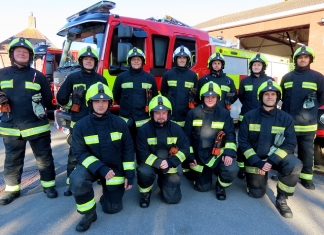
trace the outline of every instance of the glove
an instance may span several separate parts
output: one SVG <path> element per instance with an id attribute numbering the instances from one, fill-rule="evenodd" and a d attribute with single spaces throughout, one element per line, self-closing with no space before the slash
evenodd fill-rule
<path id="1" fill-rule="evenodd" d="M 9 102 L 7 95 L 3 92 L 0 91 L 0 100 L 1 112 L 3 113 L 7 112 L 9 117 L 9 113 L 11 112 L 11 110 L 10 106 L 8 102 Z"/>
<path id="2" fill-rule="evenodd" d="M 314 100 L 318 98 L 317 97 L 315 90 L 314 92 L 309 93 L 304 101 L 303 106 L 304 109 L 310 109 L 314 107 L 315 105 Z"/>
<path id="3" fill-rule="evenodd" d="M 72 108 L 71 110 L 75 112 L 79 112 L 80 110 L 81 102 L 85 94 L 85 87 L 83 86 L 77 86 L 79 87 L 75 87 L 72 94 L 72 101 L 73 103 Z"/>
<path id="4" fill-rule="evenodd" d="M 40 101 L 41 101 L 42 97 L 41 93 L 39 93 L 32 96 L 32 105 L 34 113 L 39 119 L 43 119 L 45 115 L 45 111 Z"/>
<path id="5" fill-rule="evenodd" d="M 234 93 L 227 93 L 226 96 L 227 97 L 230 102 L 231 100 L 236 94 Z"/>

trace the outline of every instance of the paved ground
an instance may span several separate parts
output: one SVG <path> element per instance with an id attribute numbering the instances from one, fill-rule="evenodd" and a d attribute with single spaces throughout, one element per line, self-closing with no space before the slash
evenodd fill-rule
<path id="1" fill-rule="evenodd" d="M 162 234 L 249 234 L 313 234 L 324 234 L 323 220 L 324 216 L 324 176 L 316 173 L 315 177 L 316 191 L 309 191 L 297 184 L 295 196 L 289 198 L 288 203 L 294 213 L 294 219 L 286 219 L 281 217 L 274 205 L 276 192 L 276 183 L 269 179 L 269 188 L 265 197 L 258 199 L 250 198 L 245 191 L 245 184 L 243 180 L 235 179 L 232 186 L 227 190 L 227 201 L 220 201 L 216 199 L 214 190 L 204 193 L 200 193 L 193 190 L 191 183 L 182 176 L 181 188 L 183 196 L 181 202 L 176 205 L 168 205 L 162 202 L 159 197 L 159 189 L 155 186 L 153 190 L 151 206 L 145 210 L 138 206 L 139 194 L 136 184 L 132 190 L 126 192 L 124 198 L 124 208 L 120 213 L 113 215 L 104 214 L 99 204 L 97 208 L 98 219 L 87 232 L 87 234 Z M 74 197 L 64 197 L 66 159 L 68 147 L 65 141 L 65 134 L 58 132 L 52 125 L 52 145 L 54 154 L 57 176 L 57 189 L 59 193 L 59 197 L 55 199 L 48 199 L 43 192 L 39 184 L 39 176 L 31 150 L 27 148 L 22 187 L 22 195 L 9 205 L 0 207 L 0 234 L 20 235 L 67 234 L 78 234 L 74 229 L 81 217 L 76 211 Z M 3 172 L 4 150 L 3 144 L 0 142 L 0 193 L 4 190 Z M 98 202 L 101 192 L 101 186 L 94 184 L 96 198 Z"/>

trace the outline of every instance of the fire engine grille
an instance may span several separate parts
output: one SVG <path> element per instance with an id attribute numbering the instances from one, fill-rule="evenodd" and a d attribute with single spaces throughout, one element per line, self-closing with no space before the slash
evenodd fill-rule
<path id="1" fill-rule="evenodd" d="M 40 176 L 38 170 L 36 169 L 37 170 L 33 170 L 26 172 L 25 171 L 22 175 L 21 185 L 21 189 L 29 189 L 34 188 L 40 184 Z M 2 177 L 0 177 L 0 192 L 4 191 L 5 189 L 5 185 L 4 178 Z"/>

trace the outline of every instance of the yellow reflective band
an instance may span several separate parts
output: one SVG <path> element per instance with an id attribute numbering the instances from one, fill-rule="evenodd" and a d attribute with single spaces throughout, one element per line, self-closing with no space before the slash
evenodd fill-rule
<path id="1" fill-rule="evenodd" d="M 87 157 L 84 161 L 83 159 L 82 165 L 86 168 L 88 168 L 90 164 L 94 163 L 95 161 L 99 161 L 96 157 L 92 156 Z"/>
<path id="2" fill-rule="evenodd" d="M 239 121 L 242 121 L 244 116 L 243 115 L 239 115 Z"/>
<path id="3" fill-rule="evenodd" d="M 172 167 L 171 169 L 170 167 L 167 173 L 169 174 L 173 174 L 178 172 L 177 169 L 177 168 Z"/>
<path id="4" fill-rule="evenodd" d="M 114 176 L 114 177 L 108 180 L 106 180 L 106 185 L 117 185 L 124 184 L 125 178 L 126 177 L 120 176 Z"/>
<path id="5" fill-rule="evenodd" d="M 37 127 L 29 128 L 31 129 L 22 130 L 21 133 L 22 137 L 26 137 L 30 136 L 35 135 L 49 131 L 50 131 L 50 125 L 48 124 L 45 125 Z"/>
<path id="6" fill-rule="evenodd" d="M 83 204 L 76 204 L 77 208 L 78 211 L 81 212 L 85 212 L 90 210 L 94 207 L 96 203 L 94 198 L 92 199 L 88 202 Z"/>
<path id="7" fill-rule="evenodd" d="M 317 84 L 312 82 L 302 82 L 302 88 L 312 89 L 313 90 L 317 91 Z"/>
<path id="8" fill-rule="evenodd" d="M 224 122 L 212 122 L 211 127 L 211 128 L 216 129 L 223 129 L 224 125 Z"/>
<path id="9" fill-rule="evenodd" d="M 152 84 L 148 83 L 142 83 L 142 89 L 150 89 L 152 86 Z"/>
<path id="10" fill-rule="evenodd" d="M 256 154 L 256 153 L 253 148 L 251 148 L 247 150 L 243 153 L 246 158 L 247 159 L 251 157 L 251 156 Z"/>
<path id="11" fill-rule="evenodd" d="M 258 167 L 246 166 L 244 168 L 246 173 L 254 174 L 258 174 Z"/>
<path id="12" fill-rule="evenodd" d="M 26 80 L 25 84 L 25 88 L 27 89 L 31 89 L 34 90 L 39 91 L 41 88 L 40 84 L 36 83 L 28 82 Z"/>
<path id="13" fill-rule="evenodd" d="M 90 136 L 84 136 L 85 143 L 88 145 L 94 144 L 98 144 L 99 143 L 99 139 L 98 135 L 92 135 Z"/>
<path id="14" fill-rule="evenodd" d="M 135 122 L 137 128 L 140 127 L 150 120 L 150 118 L 148 118 L 148 119 L 136 121 Z"/>
<path id="15" fill-rule="evenodd" d="M 286 82 L 285 84 L 284 82 L 284 87 L 285 89 L 290 88 L 294 87 L 293 86 L 293 82 Z"/>
<path id="16" fill-rule="evenodd" d="M 145 163 L 148 165 L 152 166 L 154 162 L 158 157 L 156 155 L 152 154 L 150 154 L 146 160 Z"/>
<path id="17" fill-rule="evenodd" d="M 184 127 L 185 123 L 185 121 L 176 121 L 170 120 L 173 122 L 177 124 L 181 127 Z"/>
<path id="18" fill-rule="evenodd" d="M 167 144 L 169 145 L 178 143 L 177 142 L 177 137 L 167 137 Z"/>
<path id="19" fill-rule="evenodd" d="M 76 122 L 72 121 L 71 120 L 70 127 L 73 128 Z"/>
<path id="20" fill-rule="evenodd" d="M 183 152 L 182 151 L 178 151 L 175 156 L 182 162 L 184 161 L 186 157 L 185 156 Z"/>
<path id="21" fill-rule="evenodd" d="M 129 119 L 121 116 L 118 116 L 121 118 L 127 123 Z"/>
<path id="22" fill-rule="evenodd" d="M 232 184 L 230 183 L 226 183 L 221 181 L 219 176 L 218 179 L 217 179 L 220 185 L 225 188 L 230 186 Z"/>
<path id="23" fill-rule="evenodd" d="M 194 166 L 190 166 L 190 169 L 195 170 L 193 171 L 200 172 L 200 174 L 203 170 L 204 166 L 196 164 L 198 165 Z"/>
<path id="24" fill-rule="evenodd" d="M 73 89 L 77 87 L 82 86 L 84 87 L 84 90 L 86 90 L 86 84 L 85 84 L 79 83 L 81 84 L 73 84 Z"/>
<path id="25" fill-rule="evenodd" d="M 10 192 L 19 192 L 21 188 L 21 185 L 19 184 L 17 185 L 12 186 L 6 185 L 5 190 L 5 191 Z"/>
<path id="26" fill-rule="evenodd" d="M 128 88 L 133 88 L 133 82 L 126 82 L 128 83 L 123 83 L 121 84 L 121 88 L 125 89 Z"/>
<path id="27" fill-rule="evenodd" d="M 199 119 L 195 119 L 197 120 L 193 120 L 193 126 L 202 126 L 203 121 Z"/>
<path id="28" fill-rule="evenodd" d="M 213 166 L 217 160 L 223 153 L 224 150 L 222 148 L 221 151 L 219 155 L 217 156 L 213 156 L 210 160 L 206 165 L 207 166 L 211 168 L 212 166 L 213 168 Z"/>
<path id="29" fill-rule="evenodd" d="M 66 182 L 67 185 L 71 184 L 70 183 L 70 179 L 71 178 L 67 177 Z"/>
<path id="30" fill-rule="evenodd" d="M 121 140 L 123 133 L 119 132 L 112 132 L 111 134 L 110 132 L 111 139 L 112 141 Z"/>
<path id="31" fill-rule="evenodd" d="M 285 131 L 285 127 L 276 126 L 272 126 L 271 131 L 272 134 L 277 134 L 281 132 L 284 132 Z"/>
<path id="32" fill-rule="evenodd" d="M 276 150 L 275 150 L 274 154 L 278 155 L 279 157 L 283 159 L 283 158 L 287 156 L 287 152 L 279 148 Z"/>
<path id="33" fill-rule="evenodd" d="M 237 150 L 237 148 L 236 144 L 232 142 L 227 142 L 229 143 L 226 143 L 224 148 L 227 149 L 231 149 L 235 151 Z"/>
<path id="34" fill-rule="evenodd" d="M 194 153 L 194 151 L 192 146 L 190 146 L 190 153 Z"/>
<path id="35" fill-rule="evenodd" d="M 221 85 L 221 90 L 226 92 L 230 92 L 230 87 L 229 86 Z"/>
<path id="36" fill-rule="evenodd" d="M 146 193 L 150 192 L 153 186 L 153 183 L 152 185 L 146 188 L 141 188 L 138 184 L 139 192 L 142 193 Z"/>
<path id="37" fill-rule="evenodd" d="M 296 132 L 310 132 L 317 131 L 317 124 L 313 124 L 315 125 L 300 126 L 296 125 L 294 127 Z"/>
<path id="38" fill-rule="evenodd" d="M 195 83 L 189 82 L 186 81 L 185 83 L 185 87 L 188 88 L 193 88 L 194 84 Z"/>
<path id="39" fill-rule="evenodd" d="M 72 105 L 72 101 L 70 98 L 69 101 L 66 105 L 62 106 L 66 109 L 70 109 Z"/>
<path id="40" fill-rule="evenodd" d="M 133 162 L 123 162 L 123 169 L 126 170 L 134 170 L 135 168 L 135 163 Z"/>
<path id="41" fill-rule="evenodd" d="M 279 181 L 278 182 L 278 188 L 279 188 L 283 191 L 287 193 L 294 193 L 295 189 L 295 187 L 291 187 L 284 184 L 283 182 Z"/>
<path id="42" fill-rule="evenodd" d="M 0 133 L 1 135 L 10 136 L 20 136 L 20 130 L 12 128 L 8 128 L 0 127 Z"/>
<path id="43" fill-rule="evenodd" d="M 309 180 L 313 180 L 313 174 L 300 173 L 299 179 L 300 177 L 300 179 Z"/>
<path id="44" fill-rule="evenodd" d="M 261 126 L 260 124 L 249 124 L 249 131 L 251 131 L 260 132 Z"/>
<path id="45" fill-rule="evenodd" d="M 157 145 L 157 138 L 155 137 L 153 138 L 149 138 L 147 139 L 148 145 Z"/>
<path id="46" fill-rule="evenodd" d="M 175 80 L 169 80 L 167 81 L 168 85 L 169 86 L 171 86 L 174 87 L 172 86 L 176 87 L 177 85 L 177 81 Z"/>
<path id="47" fill-rule="evenodd" d="M 253 85 L 245 85 L 244 87 L 245 91 L 253 91 Z"/>
<path id="48" fill-rule="evenodd" d="M 0 82 L 0 87 L 1 89 L 8 88 L 13 88 L 13 79 L 9 80 L 5 80 Z"/>
<path id="49" fill-rule="evenodd" d="M 244 162 L 241 162 L 237 161 L 237 163 L 240 168 L 244 168 Z"/>
<path id="50" fill-rule="evenodd" d="M 182 168 L 182 171 L 186 173 L 186 172 L 190 172 L 190 169 L 184 168 Z"/>
<path id="51" fill-rule="evenodd" d="M 56 186 L 55 185 L 55 180 L 47 181 L 42 181 L 41 179 L 41 184 L 43 188 L 48 188 Z"/>

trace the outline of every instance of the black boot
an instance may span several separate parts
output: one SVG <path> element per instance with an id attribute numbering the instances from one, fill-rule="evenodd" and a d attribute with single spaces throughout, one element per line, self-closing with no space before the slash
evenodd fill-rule
<path id="1" fill-rule="evenodd" d="M 226 195 L 225 188 L 221 186 L 218 182 L 217 180 L 215 187 L 216 189 L 216 198 L 219 200 L 224 200 L 226 199 Z"/>
<path id="2" fill-rule="evenodd" d="M 58 194 L 54 187 L 50 187 L 48 188 L 44 188 L 44 192 L 48 198 L 55 198 L 59 195 Z"/>
<path id="3" fill-rule="evenodd" d="M 16 198 L 20 196 L 20 191 L 16 192 L 7 192 L 9 191 L 5 192 L 3 196 L 0 199 L 0 205 L 5 205 L 9 204 Z"/>
<path id="4" fill-rule="evenodd" d="M 311 181 L 313 180 L 307 180 L 301 179 L 301 182 L 300 183 L 307 189 L 311 190 L 315 190 L 315 186 L 313 182 Z"/>
<path id="5" fill-rule="evenodd" d="M 238 175 L 237 174 L 238 178 L 243 179 L 245 178 L 245 169 L 243 168 L 239 168 Z"/>
<path id="6" fill-rule="evenodd" d="M 70 191 L 70 186 L 67 186 L 64 192 L 64 196 L 71 196 L 72 194 L 71 189 Z"/>
<path id="7" fill-rule="evenodd" d="M 293 216 L 293 214 L 290 208 L 287 204 L 286 199 L 288 199 L 288 196 L 284 195 L 280 193 L 278 193 L 276 201 L 276 206 L 282 216 L 286 218 L 292 218 Z"/>
<path id="8" fill-rule="evenodd" d="M 76 227 L 76 231 L 81 232 L 87 231 L 90 227 L 92 222 L 95 222 L 97 219 L 97 215 L 95 211 L 94 212 L 85 214 L 81 221 L 80 221 Z"/>
<path id="9" fill-rule="evenodd" d="M 150 203 L 150 201 L 151 191 L 147 193 L 141 193 L 140 203 L 140 207 L 145 208 L 149 207 Z"/>

